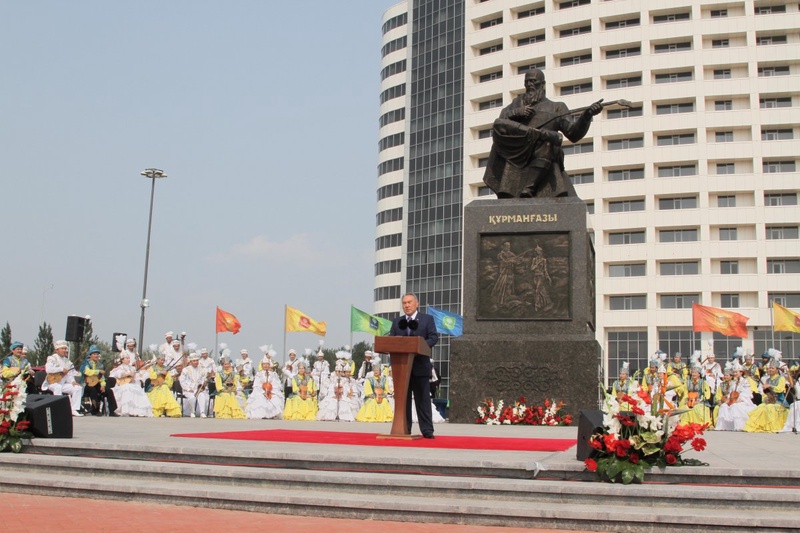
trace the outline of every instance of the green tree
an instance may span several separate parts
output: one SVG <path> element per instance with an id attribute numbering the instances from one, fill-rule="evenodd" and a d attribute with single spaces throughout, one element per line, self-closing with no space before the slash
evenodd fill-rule
<path id="1" fill-rule="evenodd" d="M 5 326 L 0 332 L 0 350 L 2 350 L 2 356 L 4 357 L 10 353 L 10 347 L 13 341 L 12 340 L 11 328 L 7 321 Z"/>
<path id="2" fill-rule="evenodd" d="M 52 353 L 54 348 L 53 346 L 54 338 L 51 326 L 44 321 L 39 327 L 38 334 L 31 351 L 28 354 L 28 360 L 32 366 L 38 366 L 42 365 L 46 362 L 46 358 Z"/>

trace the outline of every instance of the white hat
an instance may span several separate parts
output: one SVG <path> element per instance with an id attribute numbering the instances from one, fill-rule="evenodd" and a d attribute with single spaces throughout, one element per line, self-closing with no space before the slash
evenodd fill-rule
<path id="1" fill-rule="evenodd" d="M 201 355 L 204 354 L 208 354 L 208 352 L 207 348 L 202 348 L 200 351 Z"/>
<path id="2" fill-rule="evenodd" d="M 136 344 L 136 340 L 132 338 L 128 338 L 126 341 L 126 345 L 135 344 Z"/>
<path id="3" fill-rule="evenodd" d="M 242 349 L 240 352 L 241 355 L 248 355 L 248 350 L 246 349 Z"/>
<path id="4" fill-rule="evenodd" d="M 373 352 L 368 350 L 364 352 L 364 356 L 367 357 L 371 357 L 373 356 Z"/>
<path id="5" fill-rule="evenodd" d="M 199 357 L 195 352 L 191 352 L 193 353 L 190 353 L 188 359 L 190 362 L 193 361 L 199 361 Z"/>
<path id="6" fill-rule="evenodd" d="M 169 331 L 165 333 L 165 338 L 168 337 L 174 337 L 174 333 L 171 331 Z"/>
<path id="7" fill-rule="evenodd" d="M 56 350 L 62 348 L 68 348 L 68 344 L 67 341 L 63 340 L 59 340 L 54 342 L 54 346 Z"/>
<path id="8" fill-rule="evenodd" d="M 172 345 L 180 345 L 180 340 L 176 339 L 175 338 L 172 342 Z"/>
<path id="9" fill-rule="evenodd" d="M 293 349 L 290 349 L 288 353 L 291 355 L 292 354 L 296 355 L 297 354 L 296 350 L 292 348 Z"/>

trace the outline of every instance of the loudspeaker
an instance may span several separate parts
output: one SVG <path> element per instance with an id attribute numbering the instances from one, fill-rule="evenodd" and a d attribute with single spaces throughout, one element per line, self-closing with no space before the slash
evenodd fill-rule
<path id="1" fill-rule="evenodd" d="M 86 317 L 74 316 L 68 316 L 66 329 L 65 340 L 69 342 L 81 342 L 83 339 L 86 321 Z"/>
<path id="2" fill-rule="evenodd" d="M 61 395 L 57 396 L 51 395 L 28 395 L 26 399 L 25 416 L 31 422 L 30 431 L 35 437 L 44 438 L 73 438 L 73 421 L 69 397 Z"/>
<path id="3" fill-rule="evenodd" d="M 603 412 L 599 410 L 581 410 L 578 425 L 577 452 L 577 460 L 582 461 L 595 455 L 595 450 L 590 446 L 589 441 L 592 436 L 603 432 Z"/>

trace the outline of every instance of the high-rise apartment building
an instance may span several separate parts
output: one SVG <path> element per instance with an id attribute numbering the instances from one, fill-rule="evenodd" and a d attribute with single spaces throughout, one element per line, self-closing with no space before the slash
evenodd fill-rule
<path id="1" fill-rule="evenodd" d="M 408 0 L 386 11 L 383 22 L 375 283 L 375 312 L 394 317 L 402 292 L 417 292 L 422 304 L 461 312 L 461 208 L 473 199 L 492 194 L 481 182 L 491 146 L 491 125 L 503 107 L 523 91 L 523 74 L 534 67 L 545 70 L 548 97 L 578 109 L 599 99 L 632 101 L 631 108 L 609 106 L 596 118 L 587 136 L 573 146 L 565 140 L 566 165 L 579 196 L 588 204 L 588 225 L 596 247 L 597 333 L 608 377 L 615 377 L 622 360 L 641 368 L 656 350 L 687 355 L 711 342 L 717 355 L 728 356 L 740 345 L 759 354 L 774 345 L 788 358 L 800 357 L 800 335 L 771 331 L 771 302 L 800 309 L 800 172 L 800 9 L 797 1 L 609 0 Z M 694 302 L 737 312 L 749 317 L 747 340 L 692 331 L 691 307 Z M 446 342 L 433 356 L 446 389 L 450 366 Z"/>

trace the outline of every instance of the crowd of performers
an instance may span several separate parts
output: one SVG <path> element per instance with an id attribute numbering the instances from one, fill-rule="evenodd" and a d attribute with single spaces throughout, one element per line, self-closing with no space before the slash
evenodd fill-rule
<path id="1" fill-rule="evenodd" d="M 770 348 L 757 363 L 752 353 L 747 353 L 740 347 L 723 368 L 711 352 L 703 359 L 700 351 L 694 352 L 688 365 L 682 361 L 681 353 L 676 353 L 671 361 L 667 361 L 667 355 L 659 351 L 651 358 L 647 370 L 630 377 L 627 362 L 623 363 L 618 379 L 611 385 L 611 390 L 618 398 L 645 390 L 651 398 L 664 397 L 668 406 L 686 411 L 681 415 L 681 423 L 695 423 L 708 424 L 711 429 L 730 431 L 763 432 L 796 432 L 800 427 L 800 414 L 796 399 L 800 396 L 799 369 L 797 365 L 790 366 L 782 360 L 782 353 Z"/>
<path id="2" fill-rule="evenodd" d="M 11 380 L 21 373 L 28 375 L 28 392 L 69 396 L 73 417 L 88 414 L 99 416 L 230 418 L 378 422 L 392 422 L 394 413 L 394 388 L 390 365 L 381 362 L 380 355 L 367 351 L 358 371 L 349 351 L 338 351 L 333 370 L 320 349 L 311 364 L 312 350 L 306 350 L 305 357 L 298 357 L 296 349 L 289 350 L 286 362 L 282 365 L 275 360 L 276 352 L 263 346 L 263 359 L 257 362 L 251 360 L 247 349 L 241 350 L 239 359 L 233 362 L 227 349 L 216 362 L 206 349 L 186 350 L 182 339 L 174 338 L 170 331 L 152 360 L 142 361 L 134 339 L 128 339 L 108 372 L 100 360 L 100 349 L 91 346 L 84 362 L 76 368 L 70 360 L 68 342 L 54 342 L 55 353 L 48 357 L 44 370 L 46 377 L 36 386 L 32 370 L 25 356 L 26 346 L 14 341 L 9 355 L 2 361 L 2 379 Z M 446 421 L 433 407 L 434 422 Z"/>

